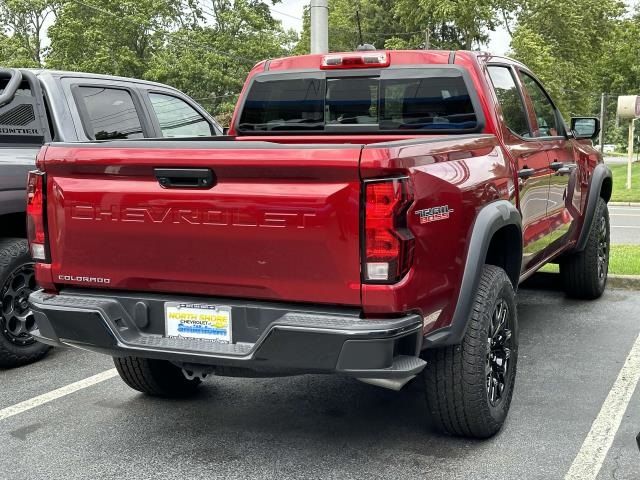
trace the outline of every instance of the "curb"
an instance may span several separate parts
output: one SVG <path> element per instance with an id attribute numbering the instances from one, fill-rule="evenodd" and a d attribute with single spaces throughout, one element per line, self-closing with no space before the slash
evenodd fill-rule
<path id="1" fill-rule="evenodd" d="M 640 276 L 630 275 L 615 275 L 609 274 L 608 276 L 607 287 L 617 289 L 636 290 L 640 290 Z"/>
<path id="2" fill-rule="evenodd" d="M 640 207 L 640 202 L 609 202 L 608 205 L 611 206 L 625 206 L 636 207 Z"/>

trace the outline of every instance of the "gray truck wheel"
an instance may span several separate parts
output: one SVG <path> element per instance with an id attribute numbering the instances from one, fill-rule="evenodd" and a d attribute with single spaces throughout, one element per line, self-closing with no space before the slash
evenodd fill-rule
<path id="1" fill-rule="evenodd" d="M 600 197 L 597 204 L 586 245 L 585 250 L 570 255 L 562 259 L 560 263 L 560 270 L 565 291 L 569 297 L 592 300 L 601 297 L 605 290 L 607 281 L 609 263 L 610 241 L 610 228 L 608 208 L 606 202 Z"/>
<path id="2" fill-rule="evenodd" d="M 168 361 L 133 357 L 114 357 L 115 366 L 122 380 L 131 388 L 146 394 L 154 396 L 174 398 L 193 396 L 201 382 L 200 379 L 189 380 L 183 375 L 182 370 Z"/>
<path id="3" fill-rule="evenodd" d="M 426 400 L 433 427 L 444 433 L 474 438 L 487 438 L 497 433 L 504 423 L 511 403 L 516 373 L 518 344 L 517 314 L 514 289 L 505 271 L 495 266 L 485 265 L 465 335 L 461 344 L 425 351 L 425 358 L 428 363 L 422 374 L 426 387 Z"/>
<path id="4" fill-rule="evenodd" d="M 49 351 L 50 347 L 36 341 L 29 333 L 35 328 L 34 317 L 27 302 L 28 296 L 36 289 L 34 266 L 33 262 L 29 255 L 27 241 L 23 239 L 0 239 L 0 368 L 7 368 L 15 367 L 34 362 L 40 359 Z"/>

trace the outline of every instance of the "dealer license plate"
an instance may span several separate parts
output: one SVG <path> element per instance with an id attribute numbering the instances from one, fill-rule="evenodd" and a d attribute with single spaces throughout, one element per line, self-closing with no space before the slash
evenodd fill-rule
<path id="1" fill-rule="evenodd" d="M 200 304 L 172 303 L 165 303 L 166 338 L 174 338 L 201 339 L 222 343 L 231 343 L 232 339 L 231 307 L 227 306 Z"/>

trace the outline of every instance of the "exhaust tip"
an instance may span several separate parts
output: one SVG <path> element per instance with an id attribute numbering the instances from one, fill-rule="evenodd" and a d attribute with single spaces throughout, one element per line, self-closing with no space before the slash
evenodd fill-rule
<path id="1" fill-rule="evenodd" d="M 399 391 L 410 381 L 416 377 L 416 375 L 412 375 L 407 377 L 387 379 L 379 378 L 356 378 L 361 382 L 372 385 L 395 391 Z"/>

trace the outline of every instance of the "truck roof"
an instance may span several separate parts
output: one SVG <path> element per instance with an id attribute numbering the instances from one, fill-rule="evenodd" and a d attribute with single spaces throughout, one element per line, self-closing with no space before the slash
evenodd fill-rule
<path id="1" fill-rule="evenodd" d="M 286 57 L 259 62 L 254 69 L 274 70 L 284 70 L 313 69 L 320 68 L 324 57 L 329 56 L 352 55 L 360 55 L 368 53 L 383 52 L 390 57 L 390 67 L 403 65 L 420 64 L 445 64 L 454 63 L 455 59 L 463 58 L 468 61 L 479 63 L 485 63 L 493 61 L 518 65 L 524 67 L 520 62 L 507 57 L 493 55 L 489 52 L 461 50 L 366 50 L 351 52 L 334 52 L 326 54 L 314 54 Z"/>
<path id="2" fill-rule="evenodd" d="M 160 87 L 164 89 L 178 90 L 168 85 L 157 82 L 133 78 L 102 74 L 82 72 L 69 71 L 50 69 L 32 69 L 27 68 L 19 70 L 25 70 L 30 71 L 37 76 L 41 76 L 47 74 L 57 78 L 70 77 L 105 80 L 122 81 L 133 83 L 137 83 L 152 86 Z"/>

